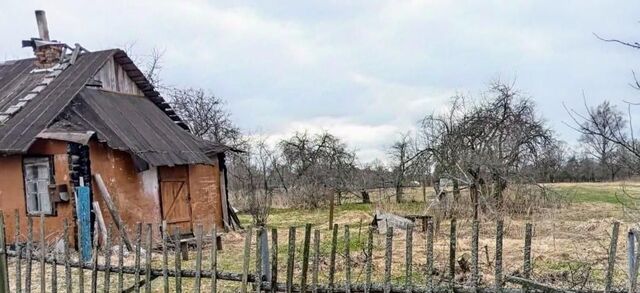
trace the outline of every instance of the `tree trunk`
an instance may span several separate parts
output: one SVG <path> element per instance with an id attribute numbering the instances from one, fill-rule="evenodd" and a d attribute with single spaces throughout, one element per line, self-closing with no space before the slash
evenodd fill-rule
<path id="1" fill-rule="evenodd" d="M 456 202 L 457 203 L 460 196 L 460 191 L 459 182 L 457 179 L 453 179 L 453 194 L 454 202 Z"/>
<path id="2" fill-rule="evenodd" d="M 426 191 L 427 181 L 427 176 L 424 176 L 423 179 L 422 184 L 422 188 L 423 200 L 426 204 L 427 200 L 427 195 Z"/>
<path id="3" fill-rule="evenodd" d="M 473 218 L 474 220 L 478 220 L 479 216 L 478 210 L 479 206 L 478 189 L 477 181 L 475 179 L 469 187 L 470 193 L 470 194 L 473 206 Z"/>
<path id="4" fill-rule="evenodd" d="M 371 203 L 369 193 L 365 190 L 363 189 L 361 193 L 362 198 L 362 202 L 363 204 L 367 204 Z"/>
<path id="5" fill-rule="evenodd" d="M 400 183 L 396 185 L 396 197 L 397 203 L 402 203 L 404 199 L 403 198 L 403 188 L 401 183 Z"/>

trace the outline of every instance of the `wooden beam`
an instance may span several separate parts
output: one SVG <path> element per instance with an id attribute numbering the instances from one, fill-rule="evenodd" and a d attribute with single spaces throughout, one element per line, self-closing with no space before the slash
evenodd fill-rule
<path id="1" fill-rule="evenodd" d="M 104 245 L 106 244 L 106 235 L 107 231 L 106 230 L 106 226 L 100 207 L 99 202 L 96 201 L 92 202 L 94 213 L 98 222 L 100 230 L 101 243 Z"/>
<path id="2" fill-rule="evenodd" d="M 124 224 L 122 220 L 118 209 L 112 199 L 100 174 L 96 173 L 94 176 L 97 185 L 107 206 L 117 228 L 126 246 L 129 251 L 133 251 L 133 247 L 127 234 Z"/>

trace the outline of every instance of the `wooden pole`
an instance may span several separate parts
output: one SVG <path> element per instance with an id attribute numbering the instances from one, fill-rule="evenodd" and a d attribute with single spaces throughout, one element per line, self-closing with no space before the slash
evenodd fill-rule
<path id="1" fill-rule="evenodd" d="M 110 279 L 111 271 L 111 258 L 112 254 L 111 245 L 112 239 L 111 241 L 112 233 L 112 225 L 110 224 L 107 229 L 106 232 L 106 239 L 105 244 L 103 248 L 103 250 L 105 254 L 105 266 L 107 270 L 104 273 L 104 291 L 109 293 L 110 289 L 110 283 L 111 277 Z"/>
<path id="2" fill-rule="evenodd" d="M 22 254 L 22 246 L 19 241 L 21 233 L 20 230 L 20 215 L 18 209 L 15 209 L 14 214 L 15 212 L 15 224 L 16 222 L 14 240 L 17 254 L 18 254 L 16 261 L 15 284 L 16 292 L 22 292 L 22 280 L 21 271 L 22 267 L 21 262 Z"/>
<path id="3" fill-rule="evenodd" d="M 196 269 L 196 275 L 194 285 L 194 293 L 200 293 L 201 289 L 201 278 L 202 260 L 202 256 L 203 234 L 203 226 L 199 224 L 196 228 L 196 265 L 195 263 Z M 148 271 L 149 276 L 151 271 Z M 146 282 L 149 284 L 149 281 Z"/>
<path id="4" fill-rule="evenodd" d="M 334 218 L 335 200 L 335 196 L 333 192 L 331 192 L 330 199 L 329 218 L 329 226 L 330 228 L 334 227 Z"/>
<path id="5" fill-rule="evenodd" d="M 303 256 L 302 269 L 300 287 L 303 293 L 307 288 L 307 276 L 309 264 L 310 241 L 311 239 L 311 228 L 313 227 L 308 222 L 305 226 L 304 236 L 303 249 Z"/>
<path id="6" fill-rule="evenodd" d="M 471 252 L 472 272 L 471 279 L 474 293 L 478 291 L 479 279 L 479 267 L 478 263 L 479 259 L 479 220 L 473 220 L 472 227 L 472 243 Z"/>
<path id="7" fill-rule="evenodd" d="M 524 249 L 523 272 L 523 277 L 526 279 L 530 279 L 531 273 L 531 253 L 532 231 L 532 223 L 527 223 L 525 227 L 525 238 Z M 527 286 L 523 284 L 523 292 L 527 292 L 529 291 Z"/>
<path id="8" fill-rule="evenodd" d="M 212 245 L 210 255 L 211 253 L 211 263 L 210 268 L 211 266 L 211 272 L 212 276 L 210 292 L 212 293 L 216 293 L 217 291 L 217 249 L 218 251 L 217 242 L 217 230 L 215 226 L 212 229 Z"/>
<path id="9" fill-rule="evenodd" d="M 412 263 L 413 231 L 413 227 L 409 226 L 406 231 L 405 250 L 405 289 L 407 293 L 413 292 L 412 277 Z"/>
<path id="10" fill-rule="evenodd" d="M 496 227 L 496 243 L 495 266 L 495 282 L 496 292 L 498 293 L 502 292 L 503 282 L 502 260 L 503 244 L 503 225 L 504 223 L 502 219 L 498 219 Z"/>
<path id="11" fill-rule="evenodd" d="M 295 240 L 296 228 L 292 226 L 289 229 L 288 255 L 287 262 L 287 269 L 286 284 L 287 292 L 289 293 L 293 292 L 293 279 L 295 259 Z"/>
<path id="12" fill-rule="evenodd" d="M 4 215 L 2 211 L 0 211 L 0 286 L 3 292 L 9 292 L 9 281 L 8 266 L 6 250 L 6 239 L 5 228 Z"/>
<path id="13" fill-rule="evenodd" d="M 145 274 L 145 291 L 146 293 L 150 293 L 151 291 L 151 273 L 152 265 L 151 267 L 152 255 L 152 246 L 153 239 L 152 230 L 153 228 L 151 223 L 147 224 L 146 250 L 145 269 L 146 269 Z"/>
<path id="14" fill-rule="evenodd" d="M 175 292 L 182 292 L 182 266 L 181 262 L 182 260 L 181 256 L 182 252 L 181 251 L 182 247 L 180 241 L 180 230 L 181 229 L 177 228 L 174 233 L 175 261 L 175 269 L 176 273 L 175 278 Z"/>
<path id="15" fill-rule="evenodd" d="M 47 250 L 47 246 L 45 240 L 45 229 L 44 212 L 41 212 L 40 215 L 40 268 L 40 279 L 41 293 L 45 293 L 47 288 L 46 283 L 46 270 L 45 261 Z"/>
<path id="16" fill-rule="evenodd" d="M 368 236 L 366 252 L 365 269 L 365 285 L 364 292 L 366 293 L 370 293 L 371 288 L 372 276 L 373 242 L 373 235 L 374 229 L 373 227 L 369 227 L 368 232 Z"/>
<path id="17" fill-rule="evenodd" d="M 392 255 L 393 233 L 393 227 L 387 227 L 386 235 L 385 254 L 385 260 L 384 283 L 384 293 L 391 293 L 391 283 Z"/>
<path id="18" fill-rule="evenodd" d="M 250 227 L 246 230 L 244 247 L 243 258 L 243 271 L 242 278 L 241 291 L 242 293 L 246 293 L 247 291 L 248 276 L 249 272 L 250 249 L 252 234 L 252 228 Z"/>
<path id="19" fill-rule="evenodd" d="M 99 232 L 98 223 L 94 222 L 93 236 L 92 243 L 91 268 L 91 285 L 90 285 L 92 293 L 96 293 L 97 291 L 98 268 L 98 244 Z"/>
<path id="20" fill-rule="evenodd" d="M 345 255 L 344 253 L 345 263 L 345 293 L 351 293 L 351 267 L 350 244 L 350 239 L 349 226 L 345 225 L 344 235 Z"/>
<path id="21" fill-rule="evenodd" d="M 256 249 L 255 253 L 256 257 L 255 260 L 256 270 L 254 284 L 255 289 L 257 293 L 261 293 L 263 272 L 262 271 L 262 242 L 261 244 L 262 238 L 262 234 L 265 228 L 259 225 L 256 230 Z"/>
<path id="22" fill-rule="evenodd" d="M 277 284 L 278 276 L 278 236 L 277 229 L 273 227 L 271 235 L 272 241 L 272 252 L 271 256 L 272 260 L 270 287 L 271 292 L 277 292 L 276 289 L 277 289 L 275 285 Z"/>
<path id="23" fill-rule="evenodd" d="M 140 275 L 141 263 L 142 229 L 142 225 L 140 222 L 136 223 L 136 233 L 135 260 L 135 269 L 136 269 L 134 277 L 134 286 L 135 292 L 140 292 L 140 281 L 141 277 Z"/>
<path id="24" fill-rule="evenodd" d="M 333 292 L 335 284 L 335 279 L 336 261 L 337 239 L 338 241 L 338 225 L 334 224 L 332 232 L 332 237 L 330 257 L 329 282 L 329 292 Z"/>
<path id="25" fill-rule="evenodd" d="M 68 221 L 65 217 L 64 222 L 63 242 L 64 248 L 64 256 L 65 278 L 65 285 L 67 289 L 66 293 L 72 293 L 73 290 L 71 273 L 70 260 L 69 234 L 69 226 Z"/>
<path id="26" fill-rule="evenodd" d="M 312 292 L 317 293 L 318 291 L 318 274 L 319 268 L 320 246 L 320 231 L 318 230 L 314 230 L 314 255 L 313 259 L 312 276 Z"/>
<path id="27" fill-rule="evenodd" d="M 118 209 L 112 199 L 102 178 L 100 174 L 95 174 L 94 178 L 102 196 L 105 202 L 115 224 L 117 228 L 120 233 L 121 237 L 129 251 L 133 251 L 133 247 L 130 241 L 125 228 Z"/>
<path id="28" fill-rule="evenodd" d="M 427 224 L 427 235 L 426 244 L 427 254 L 426 259 L 427 257 L 426 264 L 426 277 L 425 275 L 426 285 L 427 289 L 431 292 L 433 291 L 433 271 L 434 263 L 433 248 L 434 228 L 433 221 L 429 220 Z"/>
<path id="29" fill-rule="evenodd" d="M 610 293 L 611 291 L 613 277 L 615 265 L 617 246 L 619 230 L 620 223 L 616 221 L 613 225 L 613 229 L 612 232 L 610 245 L 608 259 L 608 263 L 605 281 L 605 286 L 604 293 Z"/>
<path id="30" fill-rule="evenodd" d="M 452 217 L 451 221 L 450 232 L 449 259 L 448 272 L 448 284 L 450 289 L 453 289 L 454 285 L 455 277 L 455 263 L 456 259 L 457 237 L 457 226 L 456 219 Z"/>
<path id="31" fill-rule="evenodd" d="M 169 289 L 168 268 L 168 239 L 170 236 L 167 230 L 167 228 L 166 221 L 163 220 L 161 226 L 162 224 L 162 232 L 161 230 L 162 238 L 162 242 L 163 264 L 163 287 L 164 293 L 169 293 Z"/>
<path id="32" fill-rule="evenodd" d="M 31 287 L 32 270 L 33 248 L 33 219 L 30 215 L 27 218 L 27 230 L 28 228 L 27 235 L 26 254 L 25 277 L 25 292 L 32 292 Z"/>

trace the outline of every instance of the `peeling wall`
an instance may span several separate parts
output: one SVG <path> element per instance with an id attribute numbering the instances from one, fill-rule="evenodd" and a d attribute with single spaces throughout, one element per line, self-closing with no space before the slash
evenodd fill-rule
<path id="1" fill-rule="evenodd" d="M 153 232 L 155 236 L 159 235 L 158 225 L 161 221 L 160 214 L 160 209 L 157 190 L 153 193 L 157 188 L 157 179 L 155 184 L 151 183 L 153 177 L 157 177 L 157 172 L 150 170 L 140 173 L 136 172 L 131 156 L 126 152 L 110 149 L 106 144 L 91 140 L 90 145 L 91 174 L 100 174 L 129 232 L 129 236 L 133 239 L 136 223 L 152 223 L 155 228 Z M 112 217 L 94 180 L 93 189 L 93 200 L 98 201 L 106 224 L 113 223 Z"/>
<path id="2" fill-rule="evenodd" d="M 20 221 L 20 242 L 26 241 L 27 229 L 27 224 L 26 203 L 24 189 L 24 182 L 22 166 L 22 155 L 13 155 L 9 156 L 0 156 L 0 165 L 2 176 L 0 176 L 0 208 L 5 214 L 7 243 L 14 243 L 16 230 L 15 211 L 17 209 L 19 213 Z M 54 176 L 56 185 L 67 184 L 70 191 L 71 186 L 69 182 L 69 170 L 67 150 L 67 142 L 52 140 L 37 140 L 28 151 L 27 155 L 53 155 L 53 160 Z M 70 230 L 70 243 L 73 243 L 73 233 L 75 225 L 73 220 L 74 204 L 75 204 L 72 197 L 69 202 L 60 202 L 55 205 L 55 215 L 49 216 L 45 216 L 46 240 L 51 244 L 58 240 L 63 231 L 63 224 L 65 218 L 69 220 Z M 32 217 L 34 224 L 33 232 L 35 239 L 39 239 L 40 223 L 39 215 Z"/>
<path id="3" fill-rule="evenodd" d="M 205 231 L 212 229 L 214 223 L 220 231 L 223 227 L 222 214 L 222 208 L 220 192 L 220 171 L 218 165 L 191 165 L 189 168 L 189 184 L 191 196 L 192 216 L 194 227 L 199 224 L 202 224 Z"/>

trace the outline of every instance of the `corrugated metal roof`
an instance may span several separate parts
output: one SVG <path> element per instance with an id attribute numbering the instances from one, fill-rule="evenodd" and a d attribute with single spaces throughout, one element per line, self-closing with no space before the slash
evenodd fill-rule
<path id="1" fill-rule="evenodd" d="M 145 97 L 118 93 L 97 89 L 85 88 L 64 112 L 59 119 L 51 128 L 56 130 L 65 129 L 72 131 L 95 131 L 99 141 L 106 142 L 111 148 L 129 152 L 150 164 L 156 166 L 167 166 L 202 163 L 207 164 L 214 163 L 206 154 L 214 149 L 219 152 L 224 152 L 223 146 L 212 144 L 194 136 L 179 126 L 150 100 Z"/>

